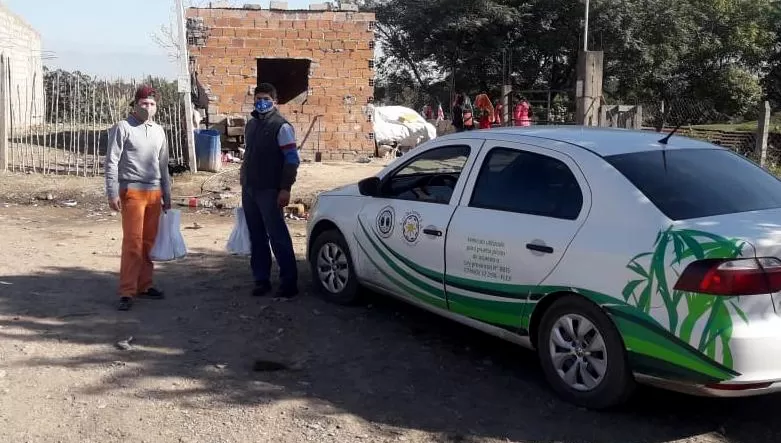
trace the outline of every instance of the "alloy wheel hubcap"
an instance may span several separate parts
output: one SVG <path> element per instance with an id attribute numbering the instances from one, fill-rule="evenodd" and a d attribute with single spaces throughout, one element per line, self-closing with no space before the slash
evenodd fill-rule
<path id="1" fill-rule="evenodd" d="M 593 323 L 584 317 L 576 314 L 568 314 L 559 318 L 552 327 L 549 344 L 550 355 L 555 369 L 560 377 L 570 388 L 583 392 L 590 391 L 598 387 L 603 380 L 607 370 L 607 349 L 602 335 Z"/>
<path id="2" fill-rule="evenodd" d="M 334 294 L 338 294 L 344 290 L 349 279 L 349 265 L 346 255 L 340 246 L 334 243 L 326 243 L 320 250 L 317 257 L 317 271 L 319 280 L 326 290 Z"/>

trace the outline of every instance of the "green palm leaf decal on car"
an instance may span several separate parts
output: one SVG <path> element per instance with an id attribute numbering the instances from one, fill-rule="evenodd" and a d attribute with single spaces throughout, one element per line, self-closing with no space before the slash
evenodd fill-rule
<path id="1" fill-rule="evenodd" d="M 733 359 L 729 344 L 732 337 L 732 322 L 735 317 L 748 321 L 734 299 L 674 290 L 671 286 L 690 261 L 711 258 L 739 258 L 745 243 L 696 230 L 678 230 L 669 228 L 658 233 L 652 250 L 633 257 L 626 266 L 636 276 L 626 283 L 619 297 L 578 287 L 550 285 L 524 285 L 467 278 L 425 268 L 387 244 L 358 218 L 359 229 L 354 238 L 369 261 L 399 290 L 422 301 L 456 313 L 519 333 L 528 331 L 534 307 L 544 297 L 557 293 L 577 293 L 589 299 L 610 313 L 620 331 L 634 369 L 642 373 L 696 383 L 711 383 L 730 379 L 740 375 L 732 369 Z M 660 322 L 658 308 L 663 311 Z M 681 320 L 679 312 L 686 313 Z"/>
<path id="2" fill-rule="evenodd" d="M 692 381 L 707 383 L 728 379 L 739 375 L 726 364 L 721 364 L 715 361 L 712 357 L 704 355 L 697 349 L 680 339 L 659 324 L 651 317 L 630 306 L 616 306 L 606 306 L 607 311 L 612 315 L 622 333 L 623 339 L 632 359 L 639 360 L 640 369 L 646 372 L 656 373 L 663 372 L 665 376 Z"/>
<path id="3" fill-rule="evenodd" d="M 673 290 L 674 281 L 669 281 L 667 270 L 671 269 L 676 278 L 690 261 L 714 258 L 733 259 L 741 256 L 745 243 L 738 240 L 725 238 L 708 232 L 686 229 L 675 230 L 671 227 L 658 233 L 653 251 L 637 255 L 631 259 L 626 267 L 638 277 L 627 282 L 622 292 L 623 300 L 643 313 L 649 314 L 654 307 L 654 301 L 660 301 L 667 315 L 667 330 L 712 359 L 721 361 L 726 367 L 732 367 L 733 360 L 729 345 L 733 326 L 733 313 L 747 322 L 745 314 L 731 298 Z M 679 306 L 685 302 L 685 318 L 679 319 Z M 705 319 L 699 338 L 695 339 L 695 329 Z"/>

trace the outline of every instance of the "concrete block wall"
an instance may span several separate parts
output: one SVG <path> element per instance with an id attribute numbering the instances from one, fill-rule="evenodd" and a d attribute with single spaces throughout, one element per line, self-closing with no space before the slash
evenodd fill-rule
<path id="1" fill-rule="evenodd" d="M 261 58 L 289 58 L 310 60 L 309 91 L 304 100 L 291 102 L 279 108 L 295 127 L 300 143 L 316 116 L 321 115 L 319 125 L 315 124 L 307 141 L 301 148 L 302 156 L 313 157 L 320 127 L 320 149 L 323 159 L 347 159 L 374 154 L 373 126 L 366 113 L 366 106 L 373 98 L 373 66 L 374 14 L 324 10 L 293 11 L 275 10 L 191 8 L 187 11 L 191 63 L 200 84 L 208 92 L 210 123 L 235 115 L 248 115 L 253 105 L 252 89 L 258 83 L 257 61 Z"/>
<path id="2" fill-rule="evenodd" d="M 0 2 L 0 54 L 4 56 L 10 65 L 10 102 L 13 109 L 13 129 L 27 127 L 30 123 L 39 124 L 43 122 L 45 111 L 44 107 L 43 68 L 41 54 L 42 48 L 41 35 L 20 17 L 8 9 L 4 4 Z"/>

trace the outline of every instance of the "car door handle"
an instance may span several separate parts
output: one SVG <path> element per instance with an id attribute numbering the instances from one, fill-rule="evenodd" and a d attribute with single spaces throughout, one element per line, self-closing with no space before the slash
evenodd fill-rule
<path id="1" fill-rule="evenodd" d="M 423 229 L 423 234 L 439 237 L 443 236 L 443 232 L 440 230 L 432 228 L 427 228 Z"/>
<path id="2" fill-rule="evenodd" d="M 527 245 L 526 243 L 526 248 L 532 251 L 533 251 L 550 254 L 554 253 L 554 249 L 552 247 L 544 245 L 529 243 Z"/>

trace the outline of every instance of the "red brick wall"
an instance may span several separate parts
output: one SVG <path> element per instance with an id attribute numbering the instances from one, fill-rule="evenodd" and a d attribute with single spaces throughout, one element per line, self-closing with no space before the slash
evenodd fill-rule
<path id="1" fill-rule="evenodd" d="M 318 130 L 320 125 L 320 148 L 324 159 L 350 159 L 358 155 L 374 154 L 374 142 L 371 137 L 372 125 L 365 114 L 365 108 L 374 90 L 369 84 L 374 75 L 374 70 L 368 66 L 374 52 L 369 43 L 375 38 L 369 24 L 375 20 L 374 13 L 335 12 L 331 11 L 285 11 L 189 8 L 186 13 L 188 18 L 202 17 L 207 33 L 205 44 L 191 44 L 189 49 L 200 84 L 209 89 L 213 99 L 210 103 L 210 122 L 234 115 L 248 115 L 254 105 L 251 90 L 257 83 L 257 58 L 304 58 L 312 61 L 309 83 L 310 92 L 305 104 L 288 104 L 279 106 L 282 112 L 296 128 L 297 136 L 301 143 L 315 116 L 323 115 L 300 150 L 304 157 L 313 157 L 318 143 Z"/>

